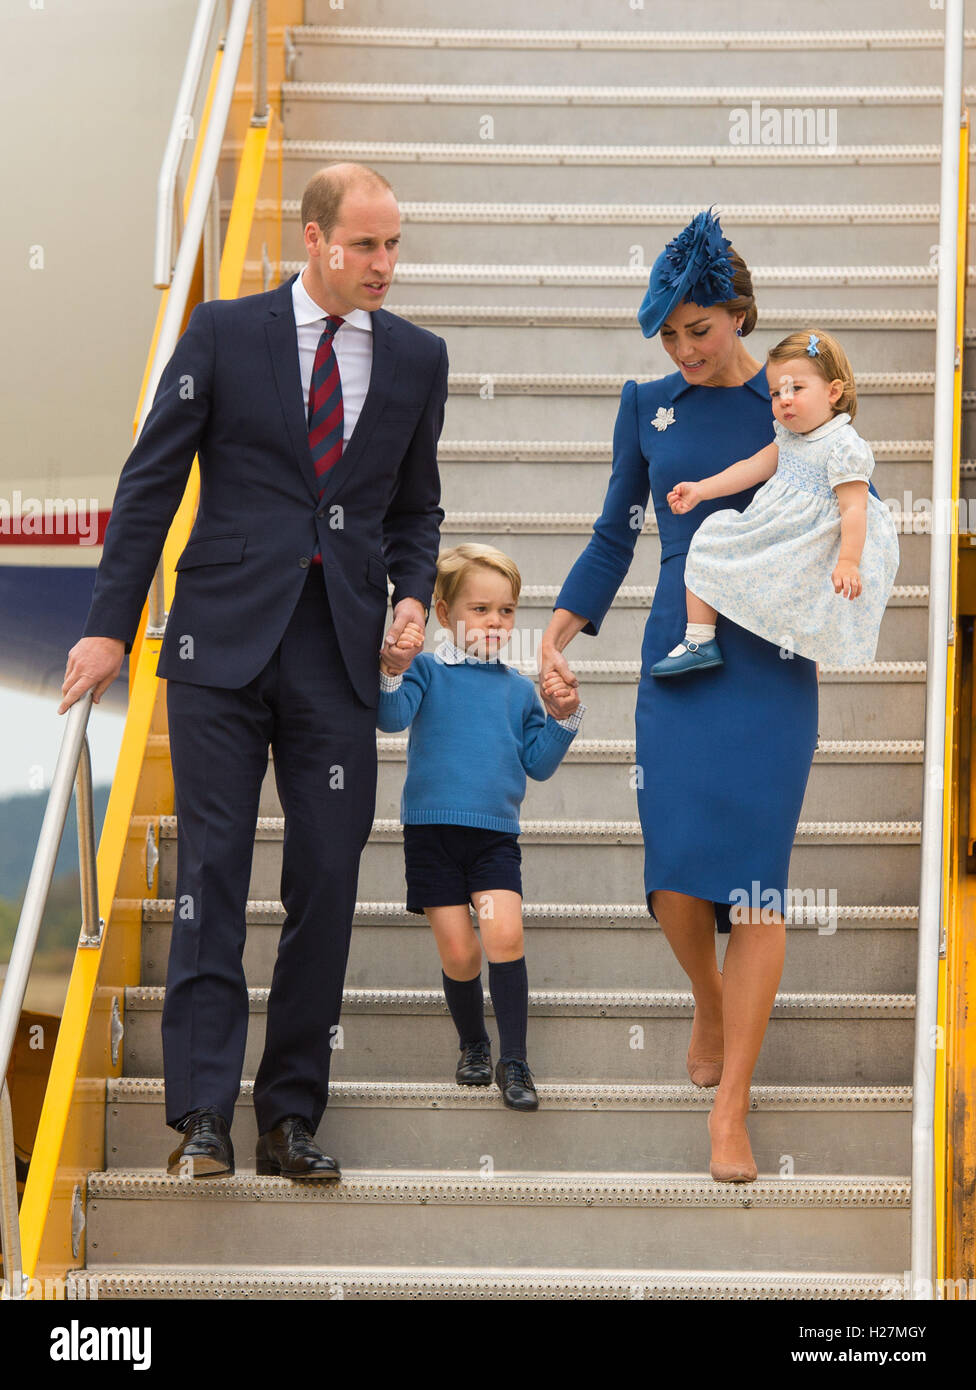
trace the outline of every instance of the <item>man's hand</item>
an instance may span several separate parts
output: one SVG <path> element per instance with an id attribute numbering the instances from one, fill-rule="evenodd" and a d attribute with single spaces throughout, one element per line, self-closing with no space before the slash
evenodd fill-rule
<path id="1" fill-rule="evenodd" d="M 79 640 L 69 652 L 62 692 L 64 699 L 56 712 L 62 714 L 89 690 L 93 692 L 93 703 L 98 703 L 101 696 L 119 674 L 125 655 L 125 645 L 123 640 L 96 636 L 91 636 Z"/>
<path id="2" fill-rule="evenodd" d="M 394 620 L 384 639 L 380 654 L 382 671 L 389 675 L 401 673 L 408 668 L 416 652 L 422 649 L 424 642 L 424 606 L 416 599 L 407 597 L 401 600 L 394 609 Z"/>
<path id="3" fill-rule="evenodd" d="M 540 690 L 544 706 L 549 714 L 556 719 L 567 718 L 579 705 L 578 682 L 563 654 L 554 648 L 543 647 L 539 660 L 540 678 Z"/>

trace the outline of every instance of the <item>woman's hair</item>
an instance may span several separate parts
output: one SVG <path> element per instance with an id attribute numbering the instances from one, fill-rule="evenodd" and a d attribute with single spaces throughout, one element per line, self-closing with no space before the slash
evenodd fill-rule
<path id="1" fill-rule="evenodd" d="M 735 298 L 722 302 L 722 306 L 732 314 L 744 311 L 745 317 L 741 327 L 741 335 L 745 337 L 752 332 L 756 325 L 758 314 L 752 285 L 751 274 L 745 262 L 730 244 L 727 253 L 733 269 L 733 287 L 735 291 Z"/>
<path id="2" fill-rule="evenodd" d="M 857 395 L 853 371 L 847 355 L 836 339 L 822 330 L 805 329 L 789 335 L 768 351 L 767 358 L 768 362 L 780 362 L 802 359 L 814 365 L 826 382 L 841 380 L 844 390 L 832 408 L 835 415 L 846 411 L 853 421 L 857 408 Z M 807 350 L 812 336 L 816 338 L 816 352 L 810 355 Z"/>
<path id="3" fill-rule="evenodd" d="M 470 572 L 476 568 L 493 569 L 510 581 L 514 600 L 518 600 L 521 587 L 521 574 L 514 560 L 495 547 L 480 543 L 471 542 L 460 544 L 440 553 L 437 560 L 437 570 L 432 602 L 432 607 L 441 599 L 451 606 Z"/>

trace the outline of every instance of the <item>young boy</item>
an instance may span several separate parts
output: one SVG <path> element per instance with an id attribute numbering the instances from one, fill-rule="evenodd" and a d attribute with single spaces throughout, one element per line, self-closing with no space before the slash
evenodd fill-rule
<path id="1" fill-rule="evenodd" d="M 454 1079 L 461 1085 L 491 1084 L 490 1040 L 485 1028 L 482 980 L 482 945 L 489 964 L 489 989 L 499 1029 L 499 1060 L 494 1074 L 506 1105 L 517 1110 L 537 1110 L 538 1098 L 526 1057 L 528 983 L 524 956 L 519 810 L 525 794 L 527 774 L 540 781 L 552 776 L 577 732 L 585 709 L 575 688 L 557 683 L 550 697 L 560 713 L 558 720 L 545 712 L 531 679 L 498 660 L 514 625 L 522 578 L 514 561 L 493 547 L 469 542 L 439 555 L 433 608 L 441 628 L 448 634 L 432 654 L 419 651 L 401 676 L 382 658 L 377 726 L 386 733 L 409 728 L 406 777 L 401 800 L 408 910 L 428 916 L 441 958 L 444 993 L 458 1033 L 461 1054 Z M 399 650 L 420 649 L 425 636 L 417 624 L 408 624 L 397 643 Z M 471 922 L 469 902 L 477 911 L 481 942 Z"/>

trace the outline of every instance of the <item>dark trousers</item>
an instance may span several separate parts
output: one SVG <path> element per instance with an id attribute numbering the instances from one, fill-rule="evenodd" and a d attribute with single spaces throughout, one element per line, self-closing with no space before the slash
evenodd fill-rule
<path id="1" fill-rule="evenodd" d="M 327 1103 L 330 1062 L 339 1019 L 361 856 L 372 826 L 376 793 L 376 710 L 363 704 L 349 681 L 337 643 L 321 570 L 314 566 L 283 637 L 263 671 L 242 689 L 225 689 L 171 680 L 167 682 L 167 707 L 178 826 L 177 888 L 162 1024 L 167 1123 L 172 1126 L 190 1110 L 213 1105 L 231 1122 L 243 1068 L 250 1011 L 242 961 L 247 903 L 260 791 L 270 748 L 285 824 L 280 893 L 285 915 L 267 1006 L 265 1047 L 253 1088 L 258 1131 L 264 1134 L 288 1114 L 303 1115 L 315 1130 Z"/>

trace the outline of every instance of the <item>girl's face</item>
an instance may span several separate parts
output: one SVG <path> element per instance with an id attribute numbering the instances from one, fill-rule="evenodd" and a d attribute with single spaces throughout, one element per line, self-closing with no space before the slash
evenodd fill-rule
<path id="1" fill-rule="evenodd" d="M 679 304 L 672 312 L 660 330 L 661 343 L 688 382 L 718 386 L 738 383 L 732 379 L 739 375 L 736 370 L 745 354 L 741 339 L 736 334 L 736 329 L 742 326 L 745 316 L 742 310 L 733 315 L 721 305 L 705 308 L 690 302 Z"/>
<path id="2" fill-rule="evenodd" d="M 472 568 L 450 607 L 441 598 L 435 606 L 435 614 L 442 628 L 451 630 L 455 644 L 469 655 L 483 661 L 495 660 L 507 642 L 515 622 L 517 608 L 510 581 L 501 573 L 488 567 L 476 565 Z"/>
<path id="3" fill-rule="evenodd" d="M 834 405 L 843 393 L 843 382 L 839 380 L 828 382 L 812 361 L 802 358 L 781 362 L 767 362 L 766 373 L 774 417 L 794 433 L 804 434 L 827 422 L 834 414 Z"/>

